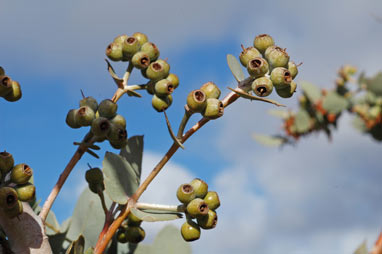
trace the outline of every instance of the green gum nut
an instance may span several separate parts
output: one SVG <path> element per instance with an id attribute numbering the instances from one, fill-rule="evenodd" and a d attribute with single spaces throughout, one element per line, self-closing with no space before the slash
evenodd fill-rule
<path id="1" fill-rule="evenodd" d="M 126 129 L 126 119 L 121 115 L 117 114 L 117 115 L 109 121 L 113 124 L 114 124 L 118 125 L 125 129 Z"/>
<path id="2" fill-rule="evenodd" d="M 167 77 L 169 73 L 169 64 L 165 61 L 160 59 L 154 62 L 152 62 L 146 70 L 146 76 L 151 80 L 155 80 L 155 81 L 163 79 Z"/>
<path id="3" fill-rule="evenodd" d="M 211 82 L 207 82 L 201 86 L 200 90 L 204 92 L 208 99 L 209 98 L 213 98 L 218 99 L 220 97 L 221 93 L 220 89 L 218 87 L 215 83 Z"/>
<path id="4" fill-rule="evenodd" d="M 96 112 L 98 108 L 98 104 L 96 99 L 90 96 L 85 98 L 81 99 L 79 105 L 80 107 L 87 106 L 91 108 L 94 112 Z"/>
<path id="5" fill-rule="evenodd" d="M 155 94 L 154 94 L 152 98 L 152 105 L 154 109 L 158 112 L 162 112 L 168 108 L 172 103 L 172 95 L 168 95 L 164 97 L 160 97 Z"/>
<path id="6" fill-rule="evenodd" d="M 257 36 L 256 36 L 253 43 L 254 47 L 260 51 L 262 53 L 264 53 L 268 47 L 272 46 L 274 45 L 274 41 L 272 37 L 270 35 L 266 34 L 261 34 Z"/>
<path id="7" fill-rule="evenodd" d="M 15 183 L 16 184 L 24 184 L 28 182 L 32 176 L 33 174 L 33 170 L 27 164 L 23 163 L 21 164 L 15 165 L 11 171 L 11 182 Z"/>
<path id="8" fill-rule="evenodd" d="M 13 168 L 14 164 L 14 160 L 13 155 L 5 151 L 4 152 L 0 152 L 0 170 L 1 174 L 5 177 L 6 174 Z"/>
<path id="9" fill-rule="evenodd" d="M 23 206 L 21 201 L 17 201 L 15 206 L 10 209 L 5 210 L 5 212 L 8 217 L 8 218 L 12 219 L 22 214 L 23 212 Z"/>
<path id="10" fill-rule="evenodd" d="M 0 208 L 2 208 L 5 210 L 9 210 L 17 206 L 18 198 L 17 193 L 15 189 L 10 187 L 1 187 L 0 190 Z"/>
<path id="11" fill-rule="evenodd" d="M 93 120 L 91 127 L 91 132 L 97 137 L 106 137 L 109 132 L 111 128 L 111 124 L 109 120 L 108 119 L 103 117 L 100 117 Z"/>
<path id="12" fill-rule="evenodd" d="M 203 112 L 207 104 L 207 97 L 203 91 L 199 89 L 195 90 L 194 90 L 189 93 L 187 99 L 187 105 L 191 112 Z"/>
<path id="13" fill-rule="evenodd" d="M 223 103 L 219 100 L 214 98 L 208 98 L 207 101 L 206 106 L 203 112 L 202 113 L 203 116 L 211 120 L 216 119 L 220 117 L 224 114 L 224 107 Z"/>
<path id="14" fill-rule="evenodd" d="M 217 224 L 217 220 L 218 220 L 216 212 L 212 210 L 209 210 L 208 214 L 205 216 L 197 218 L 197 222 L 199 226 L 203 229 L 207 229 L 206 230 L 215 228 Z"/>
<path id="15" fill-rule="evenodd" d="M 261 77 L 268 73 L 269 67 L 268 63 L 265 59 L 261 57 L 257 57 L 249 61 L 247 67 L 248 74 L 255 78 Z"/>
<path id="16" fill-rule="evenodd" d="M 98 109 L 99 115 L 100 117 L 104 117 L 108 119 L 109 119 L 113 118 L 116 114 L 118 106 L 118 105 L 111 100 L 110 99 L 106 99 L 100 102 Z"/>
<path id="17" fill-rule="evenodd" d="M 167 77 L 166 79 L 171 82 L 171 83 L 174 87 L 175 90 L 179 85 L 179 80 L 178 76 L 172 73 L 170 73 Z"/>
<path id="18" fill-rule="evenodd" d="M 198 178 L 194 178 L 190 183 L 190 184 L 193 188 L 195 193 L 195 197 L 198 198 L 204 198 L 208 192 L 208 184 L 204 181 Z"/>
<path id="19" fill-rule="evenodd" d="M 111 127 L 109 132 L 107 135 L 107 139 L 112 142 L 115 143 L 120 143 L 126 141 L 127 137 L 127 133 L 126 129 L 121 126 L 117 124 L 111 124 Z"/>
<path id="20" fill-rule="evenodd" d="M 146 69 L 150 64 L 150 59 L 147 53 L 140 51 L 136 53 L 132 56 L 131 62 L 135 68 L 140 69 Z"/>
<path id="21" fill-rule="evenodd" d="M 12 89 L 12 81 L 10 77 L 5 75 L 1 75 L 0 78 L 0 96 L 3 97 L 8 94 L 11 93 Z"/>
<path id="22" fill-rule="evenodd" d="M 186 210 L 188 215 L 189 215 L 193 218 L 194 218 L 206 215 L 208 214 L 209 209 L 208 205 L 203 199 L 199 198 L 195 198 L 187 204 Z"/>
<path id="23" fill-rule="evenodd" d="M 270 46 L 265 50 L 264 55 L 265 59 L 268 59 L 271 51 L 274 51 L 272 50 L 276 49 L 277 46 L 273 45 L 271 46 Z"/>
<path id="24" fill-rule="evenodd" d="M 248 66 L 248 62 L 253 59 L 257 57 L 261 57 L 261 53 L 255 48 L 253 47 L 250 47 L 243 49 L 239 56 L 240 61 L 243 66 L 246 67 Z"/>
<path id="25" fill-rule="evenodd" d="M 106 55 L 110 60 L 115 61 L 121 61 L 123 57 L 122 48 L 122 44 L 113 42 L 109 44 L 106 49 Z"/>
<path id="26" fill-rule="evenodd" d="M 273 90 L 273 84 L 269 77 L 261 77 L 259 78 L 258 78 L 253 81 L 251 86 L 253 91 L 257 96 L 261 97 L 265 97 L 271 94 Z"/>
<path id="27" fill-rule="evenodd" d="M 75 116 L 75 122 L 79 124 L 81 126 L 90 126 L 95 118 L 95 113 L 90 107 L 86 106 L 82 106 L 76 111 Z"/>
<path id="28" fill-rule="evenodd" d="M 205 197 L 204 198 L 205 203 L 208 205 L 209 209 L 214 210 L 216 210 L 220 205 L 220 200 L 218 195 L 217 192 L 213 191 L 209 191 Z"/>
<path id="29" fill-rule="evenodd" d="M 288 85 L 292 82 L 292 77 L 289 71 L 285 68 L 281 67 L 277 67 L 272 70 L 270 77 L 273 84 L 276 89 L 282 89 L 289 86 Z"/>
<path id="30" fill-rule="evenodd" d="M 140 50 L 144 52 L 149 55 L 150 61 L 154 61 L 158 58 L 160 54 L 159 50 L 155 44 L 151 42 L 147 42 L 142 45 Z"/>
<path id="31" fill-rule="evenodd" d="M 126 243 L 128 242 L 126 233 L 126 229 L 124 228 L 119 228 L 119 230 L 117 232 L 117 241 L 120 243 Z"/>
<path id="32" fill-rule="evenodd" d="M 136 244 L 142 241 L 145 237 L 145 232 L 142 227 L 138 226 L 128 226 L 126 229 L 126 233 L 127 241 L 130 243 L 134 243 Z"/>
<path id="33" fill-rule="evenodd" d="M 132 36 L 136 38 L 140 44 L 141 46 L 147 42 L 148 42 L 148 38 L 146 34 L 139 32 L 135 32 Z"/>
<path id="34" fill-rule="evenodd" d="M 284 98 L 288 98 L 292 97 L 296 89 L 297 85 L 293 80 L 290 84 L 283 88 L 282 88 L 277 89 L 276 87 L 276 92 L 280 97 Z"/>
<path id="35" fill-rule="evenodd" d="M 12 80 L 12 84 L 10 93 L 7 94 L 3 97 L 8 101 L 13 102 L 19 100 L 22 96 L 21 88 L 19 83 L 16 81 Z"/>
<path id="36" fill-rule="evenodd" d="M 105 188 L 104 185 L 104 183 L 90 183 L 88 184 L 89 188 L 93 193 L 98 194 L 98 192 L 103 192 Z"/>
<path id="37" fill-rule="evenodd" d="M 109 140 L 110 145 L 115 149 L 119 149 L 117 150 L 121 149 L 126 146 L 127 140 L 128 139 L 123 139 L 125 140 Z"/>
<path id="38" fill-rule="evenodd" d="M 66 120 L 66 124 L 70 127 L 76 129 L 76 128 L 80 128 L 82 126 L 76 121 L 76 117 L 78 109 L 72 109 L 67 113 Z"/>
<path id="39" fill-rule="evenodd" d="M 279 67 L 287 67 L 288 65 L 289 60 L 289 56 L 285 50 L 281 48 L 276 46 L 274 49 L 269 52 L 266 58 L 267 58 L 269 64 L 272 68 Z"/>
<path id="40" fill-rule="evenodd" d="M 104 178 L 103 175 L 102 170 L 99 168 L 92 168 L 88 170 L 87 170 L 85 174 L 85 178 L 86 180 L 89 184 L 93 183 L 94 184 L 103 183 Z"/>
<path id="41" fill-rule="evenodd" d="M 26 183 L 28 184 L 21 185 L 17 185 L 15 189 L 17 193 L 18 197 L 19 200 L 25 202 L 33 200 L 35 197 L 35 191 L 36 189 L 34 185 L 30 183 Z"/>
<path id="42" fill-rule="evenodd" d="M 177 191 L 177 194 L 176 194 L 179 201 L 184 204 L 187 204 L 194 199 L 195 199 L 195 193 L 193 187 L 189 184 L 183 184 L 181 185 L 180 185 Z"/>
<path id="43" fill-rule="evenodd" d="M 150 95 L 154 95 L 155 91 L 154 92 L 155 84 L 157 82 L 153 81 L 149 81 L 146 86 L 146 90 Z"/>
<path id="44" fill-rule="evenodd" d="M 122 44 L 122 52 L 123 56 L 122 60 L 126 61 L 131 59 L 131 58 L 134 54 L 138 52 L 141 46 L 138 40 L 134 37 L 130 36 L 125 39 Z"/>
<path id="45" fill-rule="evenodd" d="M 166 79 L 162 79 L 162 80 L 157 81 L 154 86 L 154 92 L 157 96 L 161 97 L 166 96 L 170 94 L 174 91 L 174 87 L 171 82 Z"/>
<path id="46" fill-rule="evenodd" d="M 115 38 L 113 42 L 118 44 L 122 45 L 124 41 L 128 38 L 128 35 L 124 34 L 122 35 L 120 35 Z"/>
<path id="47" fill-rule="evenodd" d="M 127 222 L 128 226 L 133 226 L 137 227 L 141 225 L 142 221 L 141 219 L 140 219 L 131 212 L 130 212 L 128 216 L 128 220 Z"/>
<path id="48" fill-rule="evenodd" d="M 188 242 L 194 241 L 199 239 L 201 234 L 200 228 L 196 223 L 191 220 L 189 220 L 184 223 L 183 224 L 181 228 L 181 234 L 184 240 Z"/>
<path id="49" fill-rule="evenodd" d="M 289 62 L 288 63 L 288 69 L 291 75 L 292 79 L 293 79 L 297 76 L 298 72 L 298 68 L 296 64 L 292 61 L 291 61 Z"/>

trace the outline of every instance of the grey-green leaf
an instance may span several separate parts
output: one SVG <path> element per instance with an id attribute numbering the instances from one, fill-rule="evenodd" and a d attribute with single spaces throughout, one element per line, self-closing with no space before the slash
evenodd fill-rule
<path id="1" fill-rule="evenodd" d="M 297 130 L 298 133 L 304 133 L 310 129 L 311 125 L 311 120 L 309 115 L 305 110 L 301 110 L 296 114 L 295 119 L 295 123 Z"/>
<path id="2" fill-rule="evenodd" d="M 228 54 L 227 57 L 227 62 L 230 69 L 233 75 L 238 82 L 244 80 L 245 76 L 241 66 L 236 57 L 230 54 Z"/>
<path id="3" fill-rule="evenodd" d="M 382 96 L 382 72 L 378 72 L 374 77 L 370 79 L 366 79 L 366 81 L 367 89 L 375 94 L 379 96 Z"/>
<path id="4" fill-rule="evenodd" d="M 148 210 L 143 211 L 135 208 L 131 208 L 131 212 L 137 217 L 142 220 L 147 222 L 166 221 L 168 221 L 178 219 L 183 217 L 181 213 L 171 212 L 163 212 Z"/>
<path id="5" fill-rule="evenodd" d="M 191 248 L 189 243 L 185 242 L 181 236 L 180 229 L 172 225 L 168 225 L 161 230 L 156 237 L 152 246 L 152 250 L 156 251 L 151 253 L 166 254 L 180 254 L 178 253 L 187 254 L 191 254 Z"/>
<path id="6" fill-rule="evenodd" d="M 321 92 L 319 88 L 311 83 L 305 81 L 300 83 L 300 86 L 303 91 L 308 98 L 308 99 L 314 103 L 318 102 L 317 101 L 321 96 Z"/>
<path id="7" fill-rule="evenodd" d="M 263 145 L 273 147 L 278 147 L 285 143 L 287 141 L 285 138 L 272 136 L 267 135 L 253 134 L 252 137 L 254 140 Z"/>
<path id="8" fill-rule="evenodd" d="M 260 97 L 253 96 L 241 90 L 231 89 L 233 88 L 228 87 L 228 89 L 229 89 L 237 94 L 241 97 L 246 99 L 253 100 L 261 101 L 273 104 L 277 106 L 280 106 L 285 107 L 285 105 L 281 104 L 276 101 L 269 99 L 267 99 Z"/>
<path id="9" fill-rule="evenodd" d="M 368 250 L 367 248 L 366 241 L 363 242 L 363 243 L 359 245 L 359 246 L 354 252 L 354 254 L 368 254 Z"/>
<path id="10" fill-rule="evenodd" d="M 120 151 L 120 155 L 124 157 L 130 164 L 136 173 L 138 177 L 138 179 L 140 179 L 142 167 L 142 163 L 143 153 L 144 144 L 143 135 L 141 136 L 134 136 L 129 138 L 127 143 L 125 147 L 123 147 Z"/>
<path id="11" fill-rule="evenodd" d="M 368 130 L 363 119 L 361 117 L 357 116 L 356 115 L 353 119 L 352 123 L 355 128 L 362 132 L 366 132 Z"/>
<path id="12" fill-rule="evenodd" d="M 289 117 L 290 116 L 290 112 L 289 112 L 285 110 L 281 110 L 271 109 L 272 110 L 268 110 L 268 113 L 273 116 L 283 119 L 285 119 Z"/>
<path id="13" fill-rule="evenodd" d="M 340 113 L 347 108 L 349 104 L 347 100 L 342 96 L 339 95 L 335 92 L 330 92 L 324 97 L 322 107 L 330 113 L 336 114 Z"/>
<path id="14" fill-rule="evenodd" d="M 136 172 L 128 161 L 123 156 L 115 154 L 110 152 L 106 152 L 103 162 L 103 168 L 104 178 L 105 190 L 111 200 L 118 203 L 123 205 L 127 203 L 129 197 L 135 192 L 139 185 L 139 177 Z"/>
<path id="15" fill-rule="evenodd" d="M 53 211 L 51 210 L 50 210 L 46 219 L 46 223 L 50 225 L 46 227 L 46 234 L 48 235 L 52 235 L 57 234 L 57 231 L 60 231 L 60 226 Z"/>

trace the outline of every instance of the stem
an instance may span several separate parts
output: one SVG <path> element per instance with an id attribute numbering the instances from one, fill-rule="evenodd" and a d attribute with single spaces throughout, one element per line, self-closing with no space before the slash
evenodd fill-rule
<path id="1" fill-rule="evenodd" d="M 123 83 L 124 87 L 126 87 L 128 82 L 128 80 L 132 71 L 134 67 L 131 61 L 130 60 L 126 71 L 123 77 Z"/>
<path id="2" fill-rule="evenodd" d="M 148 84 L 140 84 L 138 85 L 131 85 L 127 86 L 127 89 L 130 90 L 142 90 L 146 89 L 147 85 Z"/>
<path id="3" fill-rule="evenodd" d="M 103 191 L 100 189 L 98 189 L 98 195 L 100 198 L 102 207 L 104 211 L 106 217 L 108 214 L 108 209 L 107 209 L 104 197 Z"/>
<path id="4" fill-rule="evenodd" d="M 154 168 L 150 174 L 138 188 L 136 192 L 132 195 L 127 204 L 124 208 L 119 215 L 110 226 L 106 233 L 102 237 L 100 236 L 97 243 L 95 247 L 94 254 L 99 254 L 104 252 L 109 242 L 119 227 L 126 218 L 130 212 L 130 208 L 134 206 L 137 201 L 152 181 L 159 173 L 162 168 L 175 153 L 180 147 L 175 143 L 174 143 L 167 152 L 164 156 Z M 210 120 L 206 118 L 202 118 L 199 122 L 196 123 L 193 127 L 189 129 L 181 139 L 181 143 L 183 143 L 197 131 L 207 123 Z M 226 107 L 238 99 L 240 96 L 233 92 L 230 92 L 222 101 L 224 107 Z"/>
<path id="5" fill-rule="evenodd" d="M 177 137 L 179 139 L 181 139 L 183 135 L 185 127 L 186 127 L 187 123 L 189 120 L 192 114 L 193 113 L 189 111 L 187 106 L 185 106 L 185 112 L 181 122 L 178 130 Z"/>
<path id="6" fill-rule="evenodd" d="M 185 210 L 185 206 L 183 205 L 165 205 L 157 204 L 143 203 L 139 202 L 141 203 L 136 203 L 136 208 L 143 210 L 156 210 L 160 211 L 177 212 L 184 212 Z"/>

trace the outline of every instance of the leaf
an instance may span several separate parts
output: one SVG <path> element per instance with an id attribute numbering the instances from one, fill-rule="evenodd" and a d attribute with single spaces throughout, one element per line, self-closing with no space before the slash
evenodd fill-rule
<path id="1" fill-rule="evenodd" d="M 53 211 L 51 210 L 50 210 L 46 219 L 46 224 L 47 222 L 50 226 L 59 231 L 60 230 L 60 226 Z M 46 234 L 48 235 L 52 235 L 57 234 L 57 232 L 49 227 L 46 227 Z"/>
<path id="2" fill-rule="evenodd" d="M 330 92 L 324 97 L 322 107 L 330 113 L 332 113 L 336 114 L 340 113 L 348 107 L 349 105 L 348 101 L 342 96 L 339 95 L 335 92 Z"/>
<path id="3" fill-rule="evenodd" d="M 238 82 L 244 80 L 245 76 L 243 72 L 242 68 L 236 57 L 230 54 L 228 54 L 227 57 L 227 62 L 230 69 L 233 75 Z"/>
<path id="4" fill-rule="evenodd" d="M 263 145 L 271 147 L 276 147 L 280 146 L 285 143 L 286 143 L 287 140 L 285 138 L 273 136 L 256 134 L 253 134 L 252 137 L 254 140 Z"/>
<path id="5" fill-rule="evenodd" d="M 85 149 L 87 150 L 85 151 L 94 157 L 98 159 L 99 159 L 99 157 L 96 153 L 89 149 Z"/>
<path id="6" fill-rule="evenodd" d="M 5 73 L 4 69 L 0 66 L 0 76 L 5 75 Z"/>
<path id="7" fill-rule="evenodd" d="M 119 78 L 116 74 L 112 66 L 108 60 L 106 59 L 104 60 L 107 62 L 108 68 L 109 73 L 119 88 L 123 89 L 124 88 L 123 85 L 123 79 Z"/>
<path id="8" fill-rule="evenodd" d="M 290 112 L 289 112 L 285 110 L 281 110 L 271 109 L 272 110 L 268 110 L 268 113 L 273 116 L 278 117 L 282 119 L 285 119 L 289 117 L 290 116 Z"/>
<path id="9" fill-rule="evenodd" d="M 125 147 L 123 147 L 120 151 L 120 155 L 124 157 L 130 164 L 134 170 L 138 178 L 139 179 L 140 179 L 142 167 L 142 163 L 143 153 L 144 143 L 143 136 L 134 136 L 129 138 L 127 143 Z M 138 183 L 139 185 L 139 180 Z"/>
<path id="10" fill-rule="evenodd" d="M 128 161 L 122 156 L 110 152 L 106 152 L 103 162 L 103 167 L 105 190 L 110 199 L 117 203 L 122 205 L 127 203 L 129 197 L 135 192 L 139 185 L 139 176 Z"/>
<path id="11" fill-rule="evenodd" d="M 133 90 L 127 90 L 126 92 L 128 96 L 138 97 L 140 98 L 143 96 L 137 92 Z"/>
<path id="12" fill-rule="evenodd" d="M 83 254 L 84 252 L 85 240 L 82 234 L 81 236 L 80 234 L 79 238 L 70 245 L 66 252 L 66 254 Z"/>
<path id="13" fill-rule="evenodd" d="M 50 243 L 51 248 L 53 253 L 64 253 L 62 252 L 66 249 L 64 247 L 63 249 L 63 244 L 66 238 L 66 231 L 65 233 L 61 233 L 53 235 L 48 235 L 49 245 Z"/>
<path id="14" fill-rule="evenodd" d="M 135 208 L 131 208 L 131 212 L 137 217 L 142 220 L 147 222 L 166 221 L 168 221 L 178 219 L 183 217 L 181 213 L 171 212 L 156 211 L 148 210 L 143 211 Z"/>
<path id="15" fill-rule="evenodd" d="M 152 246 L 152 250 L 154 250 L 155 251 L 151 253 L 160 254 L 180 254 L 178 253 L 187 254 L 191 254 L 191 247 L 189 243 L 185 242 L 181 236 L 179 228 L 176 227 L 172 225 L 168 225 L 161 230 L 156 237 Z"/>
<path id="16" fill-rule="evenodd" d="M 368 251 L 366 241 L 363 242 L 363 243 L 359 245 L 359 246 L 354 252 L 354 254 L 368 254 Z"/>
<path id="17" fill-rule="evenodd" d="M 277 106 L 280 106 L 285 107 L 285 105 L 281 104 L 276 101 L 259 97 L 253 96 L 245 92 L 233 89 L 229 87 L 227 88 L 229 89 L 237 94 L 241 97 L 246 98 L 244 99 L 256 100 L 265 102 L 273 104 Z"/>
<path id="18" fill-rule="evenodd" d="M 172 139 L 177 145 L 183 149 L 184 149 L 184 146 L 183 145 L 178 139 L 173 132 L 169 121 L 167 115 L 165 111 L 163 111 L 165 118 L 167 127 L 170 135 Z"/>
<path id="19" fill-rule="evenodd" d="M 67 238 L 73 241 L 77 239 L 81 234 L 85 237 L 85 249 L 95 245 L 98 239 L 99 234 L 102 229 L 104 224 L 105 216 L 99 197 L 87 188 L 86 187 L 78 199 L 72 215 L 71 220 L 70 226 L 67 234 Z M 105 195 L 106 206 L 110 208 L 112 201 Z"/>
<path id="20" fill-rule="evenodd" d="M 297 112 L 295 116 L 295 123 L 297 130 L 298 133 L 304 133 L 308 131 L 310 129 L 311 125 L 311 119 L 308 113 L 304 110 L 301 110 Z"/>
<path id="21" fill-rule="evenodd" d="M 375 95 L 382 96 L 382 72 L 378 72 L 374 77 L 369 79 L 365 79 L 366 83 L 365 81 L 368 90 L 374 93 Z"/>
<path id="22" fill-rule="evenodd" d="M 300 85 L 301 88 L 310 101 L 311 101 L 314 103 L 318 102 L 317 101 L 321 96 L 321 92 L 319 88 L 311 83 L 307 82 L 301 82 Z"/>

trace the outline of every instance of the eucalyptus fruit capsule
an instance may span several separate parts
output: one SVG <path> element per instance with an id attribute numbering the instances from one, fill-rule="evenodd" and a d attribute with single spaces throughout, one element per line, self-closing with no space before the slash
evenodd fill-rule
<path id="1" fill-rule="evenodd" d="M 81 99 L 79 105 L 80 107 L 87 106 L 91 108 L 94 112 L 96 112 L 98 108 L 98 103 L 96 99 L 90 96 L 85 98 Z"/>
<path id="2" fill-rule="evenodd" d="M 276 67 L 278 68 L 274 68 L 271 73 L 270 78 L 273 84 L 276 89 L 281 89 L 287 87 L 292 81 L 292 77 L 289 71 L 285 68 L 281 67 Z"/>
<path id="3" fill-rule="evenodd" d="M 206 216 L 198 217 L 197 220 L 198 225 L 203 229 L 211 229 L 215 228 L 217 224 L 217 220 L 218 220 L 216 212 L 212 210 L 209 210 L 208 214 Z"/>
<path id="4" fill-rule="evenodd" d="M 14 160 L 13 155 L 5 151 L 4 152 L 0 152 L 0 171 L 4 177 L 13 167 L 14 165 Z"/>
<path id="5" fill-rule="evenodd" d="M 17 200 L 16 205 L 9 209 L 6 209 L 5 212 L 8 217 L 9 218 L 11 219 L 17 217 L 17 216 L 22 214 L 23 212 L 23 207 L 22 202 L 18 201 Z"/>
<path id="6" fill-rule="evenodd" d="M 199 198 L 195 198 L 187 204 L 186 210 L 188 215 L 189 215 L 193 218 L 195 218 L 201 216 L 207 215 L 208 213 L 209 208 L 208 205 L 203 199 Z"/>
<path id="7" fill-rule="evenodd" d="M 158 58 L 160 54 L 159 50 L 155 44 L 151 42 L 147 42 L 142 45 L 140 50 L 148 54 L 150 61 L 154 61 Z"/>
<path id="8" fill-rule="evenodd" d="M 119 44 L 123 45 L 122 44 L 128 37 L 128 35 L 124 34 L 122 35 L 120 35 L 115 38 L 113 42 Z"/>
<path id="9" fill-rule="evenodd" d="M 209 191 L 205 197 L 204 196 L 204 201 L 208 206 L 208 208 L 212 210 L 216 210 L 220 205 L 220 200 L 218 195 L 217 192 L 213 191 Z"/>
<path id="10" fill-rule="evenodd" d="M 132 36 L 136 38 L 139 42 L 141 46 L 147 42 L 148 42 L 148 38 L 146 34 L 139 32 L 135 32 Z"/>
<path id="11" fill-rule="evenodd" d="M 99 115 L 100 117 L 104 117 L 108 119 L 109 119 L 113 118 L 116 114 L 118 106 L 118 105 L 111 100 L 110 99 L 106 99 L 100 102 L 98 109 Z"/>
<path id="12" fill-rule="evenodd" d="M 98 194 L 98 192 L 100 192 L 104 191 L 105 187 L 104 188 L 104 184 L 103 182 L 101 183 L 90 183 L 88 184 L 89 188 L 93 193 Z"/>
<path id="13" fill-rule="evenodd" d="M 245 67 L 249 66 L 248 65 L 248 62 L 253 59 L 257 57 L 261 57 L 261 54 L 256 48 L 252 47 L 247 47 L 249 48 L 245 48 L 240 54 L 239 57 L 241 64 Z"/>
<path id="14" fill-rule="evenodd" d="M 0 190 L 0 208 L 4 208 L 2 209 L 7 210 L 11 209 L 17 205 L 18 198 L 17 193 L 15 189 L 10 187 L 1 187 Z"/>
<path id="15" fill-rule="evenodd" d="M 12 80 L 11 91 L 3 97 L 8 101 L 13 102 L 19 100 L 22 96 L 21 87 L 20 89 L 20 84 L 16 81 Z"/>
<path id="16" fill-rule="evenodd" d="M 76 128 L 80 128 L 82 126 L 77 122 L 76 117 L 78 109 L 72 109 L 67 113 L 66 120 L 66 124 L 70 127 L 76 129 Z"/>
<path id="17" fill-rule="evenodd" d="M 288 98 L 292 97 L 296 89 L 297 85 L 293 80 L 289 85 L 283 88 L 276 89 L 276 93 L 281 97 L 284 98 Z"/>
<path id="18" fill-rule="evenodd" d="M 30 183 L 26 183 L 28 184 L 21 185 L 17 185 L 15 189 L 17 193 L 18 197 L 19 200 L 25 202 L 33 200 L 35 197 L 35 189 L 36 189 L 34 185 Z"/>
<path id="19" fill-rule="evenodd" d="M 125 145 L 126 147 L 126 144 L 127 140 L 125 139 L 123 140 L 109 140 L 110 145 L 115 149 L 122 149 Z"/>
<path id="20" fill-rule="evenodd" d="M 127 222 L 128 226 L 140 226 L 142 222 L 142 220 L 140 219 L 131 212 L 130 212 L 128 216 L 128 220 Z"/>
<path id="21" fill-rule="evenodd" d="M 224 114 L 224 107 L 223 103 L 219 100 L 214 98 L 208 98 L 207 101 L 206 106 L 203 112 L 202 113 L 203 116 L 209 119 L 216 119 L 220 117 Z"/>
<path id="22" fill-rule="evenodd" d="M 15 165 L 11 171 L 11 179 L 10 177 L 11 182 L 15 183 L 16 184 L 24 184 L 28 182 L 29 181 L 33 174 L 33 170 L 27 164 L 23 163 L 21 164 Z"/>
<path id="23" fill-rule="evenodd" d="M 110 120 L 111 123 L 114 124 L 121 126 L 124 129 L 126 129 L 126 119 L 121 115 L 117 114 L 116 116 L 111 119 Z"/>
<path id="24" fill-rule="evenodd" d="M 110 60 L 115 61 L 121 61 L 123 57 L 122 49 L 122 45 L 121 43 L 117 43 L 113 42 L 109 44 L 106 49 L 106 55 Z"/>
<path id="25" fill-rule="evenodd" d="M 200 90 L 204 92 L 208 99 L 209 98 L 213 98 L 218 99 L 220 97 L 221 93 L 220 89 L 219 88 L 215 83 L 211 82 L 207 82 L 201 86 Z"/>
<path id="26" fill-rule="evenodd" d="M 99 168 L 92 168 L 88 170 L 87 170 L 85 174 L 85 178 L 88 183 L 95 183 L 93 184 L 103 183 L 104 178 L 103 175 L 102 170 Z"/>
<path id="27" fill-rule="evenodd" d="M 205 108 L 207 104 L 207 97 L 203 91 L 199 89 L 195 90 L 194 90 L 189 93 L 187 99 L 187 105 L 189 109 L 193 112 L 202 112 Z"/>
<path id="28" fill-rule="evenodd" d="M 155 87 L 155 83 L 157 82 L 153 81 L 149 81 L 146 86 L 146 90 L 150 95 L 154 95 L 155 91 L 154 89 Z"/>
<path id="29" fill-rule="evenodd" d="M 2 97 L 8 94 L 12 91 L 12 81 L 10 77 L 5 75 L 1 75 L 0 78 L 0 96 Z"/>
<path id="30" fill-rule="evenodd" d="M 162 80 L 157 81 L 154 86 L 154 92 L 157 96 L 161 97 L 166 96 L 170 94 L 174 91 L 174 87 L 171 82 L 166 79 L 162 79 Z"/>
<path id="31" fill-rule="evenodd" d="M 134 37 L 130 36 L 125 39 L 122 44 L 122 50 L 123 58 L 121 58 L 125 61 L 130 60 L 133 55 L 138 52 L 141 46 L 141 45 L 138 40 Z"/>
<path id="32" fill-rule="evenodd" d="M 124 228 L 119 228 L 117 232 L 117 241 L 121 243 L 127 243 L 128 241 L 126 234 L 126 229 Z"/>
<path id="33" fill-rule="evenodd" d="M 167 76 L 166 80 L 167 79 L 173 86 L 175 90 L 178 86 L 179 84 L 179 79 L 177 75 L 172 73 L 171 73 Z"/>
<path id="34" fill-rule="evenodd" d="M 288 70 L 290 73 L 293 80 L 297 75 L 298 73 L 298 68 L 296 64 L 292 61 L 291 61 L 289 62 L 288 63 Z"/>
<path id="35" fill-rule="evenodd" d="M 184 240 L 188 242 L 198 240 L 200 237 L 201 233 L 200 228 L 196 223 L 191 220 L 189 220 L 184 223 L 183 224 L 181 228 L 181 234 Z"/>
<path id="36" fill-rule="evenodd" d="M 183 184 L 181 185 L 180 185 L 177 191 L 177 194 L 176 194 L 179 201 L 184 204 L 188 204 L 191 201 L 196 198 L 194 188 L 189 184 Z"/>
<path id="37" fill-rule="evenodd" d="M 75 113 L 75 122 L 77 123 L 81 126 L 90 126 L 95 118 L 95 113 L 90 107 L 86 106 L 81 106 Z"/>
<path id="38" fill-rule="evenodd" d="M 97 137 L 106 137 L 109 132 L 111 128 L 111 124 L 109 120 L 107 118 L 103 117 L 99 117 L 95 119 L 94 119 L 91 126 L 91 132 Z"/>
<path id="39" fill-rule="evenodd" d="M 145 237 L 145 232 L 142 227 L 138 226 L 128 226 L 126 229 L 126 233 L 127 241 L 131 243 L 135 243 L 136 244 L 142 241 Z"/>
<path id="40" fill-rule="evenodd" d="M 254 47 L 262 53 L 264 53 L 268 47 L 269 47 L 274 45 L 274 41 L 272 37 L 270 35 L 266 34 L 259 34 L 261 35 L 256 36 L 253 43 Z"/>
<path id="41" fill-rule="evenodd" d="M 206 182 L 199 178 L 194 178 L 190 183 L 191 186 L 193 187 L 196 199 L 197 198 L 204 198 L 208 192 L 208 185 Z"/>
<path id="42" fill-rule="evenodd" d="M 107 135 L 107 139 L 112 142 L 114 143 L 118 143 L 123 142 L 127 139 L 127 133 L 126 129 L 121 126 L 117 124 L 111 124 L 111 126 L 110 130 Z"/>
<path id="43" fill-rule="evenodd" d="M 164 97 L 160 97 L 155 94 L 154 94 L 152 98 L 152 105 L 154 109 L 158 112 L 162 112 L 168 108 L 172 103 L 172 95 L 169 95 Z"/>
<path id="44" fill-rule="evenodd" d="M 133 55 L 131 61 L 131 62 L 135 68 L 139 69 L 143 69 L 147 68 L 150 64 L 150 59 L 147 53 L 146 53 L 142 51 L 139 51 Z"/>
<path id="45" fill-rule="evenodd" d="M 273 90 L 273 84 L 269 77 L 261 77 L 259 78 L 258 78 L 253 81 L 251 86 L 253 91 L 256 95 L 261 97 L 265 97 L 271 94 Z"/>
<path id="46" fill-rule="evenodd" d="M 281 48 L 276 46 L 276 47 L 269 51 L 269 52 L 266 57 L 270 66 L 272 66 L 272 68 L 279 67 L 287 67 L 288 65 L 289 60 L 289 56 L 285 50 Z"/>
<path id="47" fill-rule="evenodd" d="M 255 78 L 261 77 L 268 73 L 269 67 L 268 63 L 265 59 L 261 57 L 257 57 L 249 61 L 247 66 L 247 70 L 250 75 Z"/>
<path id="48" fill-rule="evenodd" d="M 162 60 L 158 60 L 156 61 L 151 63 L 149 66 L 146 70 L 146 76 L 151 80 L 159 80 L 163 79 L 167 77 L 169 73 L 169 68 L 170 68 L 168 63 Z"/>

